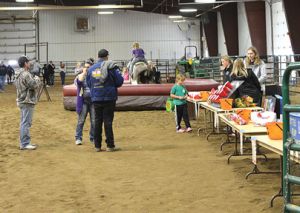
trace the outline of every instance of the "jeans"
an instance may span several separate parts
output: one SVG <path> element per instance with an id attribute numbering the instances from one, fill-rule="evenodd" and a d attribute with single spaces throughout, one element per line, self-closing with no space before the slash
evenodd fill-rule
<path id="1" fill-rule="evenodd" d="M 61 82 L 62 85 L 65 85 L 65 72 L 60 72 Z"/>
<path id="2" fill-rule="evenodd" d="M 95 112 L 93 104 L 90 102 L 85 102 L 84 101 L 83 106 L 81 113 L 78 116 L 78 120 L 76 130 L 75 139 L 77 140 L 81 140 L 82 142 L 82 134 L 85 121 L 88 113 L 89 113 L 90 117 L 90 129 L 89 133 L 90 141 L 94 141 L 94 132 L 95 116 Z"/>
<path id="3" fill-rule="evenodd" d="M 102 138 L 102 126 L 104 122 L 104 127 L 106 138 L 106 143 L 108 148 L 115 148 L 114 141 L 114 137 L 112 123 L 113 125 L 114 114 L 116 103 L 116 101 L 108 101 L 104 102 L 94 102 L 95 112 L 95 120 L 94 139 L 95 147 L 97 148 L 101 148 Z"/>
<path id="4" fill-rule="evenodd" d="M 177 130 L 181 129 L 181 125 L 180 124 L 182 119 L 182 117 L 185 123 L 186 127 L 186 128 L 191 127 L 189 120 L 188 112 L 187 108 L 187 104 L 182 104 L 184 105 L 176 105 L 176 118 L 175 116 L 176 122 L 176 128 Z"/>
<path id="5" fill-rule="evenodd" d="M 20 131 L 20 147 L 24 147 L 30 144 L 30 139 L 31 139 L 29 130 L 32 124 L 32 120 L 34 108 L 34 105 L 32 104 L 22 104 L 18 107 L 20 107 L 21 114 Z"/>
<path id="6" fill-rule="evenodd" d="M 4 90 L 5 79 L 6 75 L 0 75 L 0 90 Z"/>

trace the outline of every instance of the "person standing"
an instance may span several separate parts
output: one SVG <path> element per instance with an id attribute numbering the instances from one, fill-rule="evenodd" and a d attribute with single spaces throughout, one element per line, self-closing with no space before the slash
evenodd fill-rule
<path id="1" fill-rule="evenodd" d="M 90 133 L 89 131 L 90 142 L 94 143 L 94 133 L 95 113 L 94 106 L 93 106 L 90 93 L 90 90 L 86 82 L 86 77 L 88 68 L 93 65 L 94 61 L 94 59 L 90 58 L 85 62 L 85 65 L 82 71 L 76 78 L 74 82 L 77 87 L 77 96 L 76 107 L 76 111 L 78 115 L 78 119 L 77 124 L 75 136 L 75 144 L 77 145 L 81 145 L 82 143 L 82 134 L 85 121 L 88 114 L 90 115 Z"/>
<path id="2" fill-rule="evenodd" d="M 54 85 L 55 71 L 55 66 L 52 61 L 50 61 L 47 67 L 47 69 L 49 76 L 49 82 L 50 80 L 49 84 L 53 86 Z"/>
<path id="3" fill-rule="evenodd" d="M 61 82 L 62 86 L 66 85 L 65 84 L 65 80 L 66 70 L 65 64 L 62 62 L 60 62 L 60 67 L 59 67 Z"/>
<path id="4" fill-rule="evenodd" d="M 21 113 L 20 126 L 20 150 L 33 150 L 37 148 L 37 146 L 31 143 L 31 139 L 30 135 L 29 130 L 32 124 L 32 119 L 35 106 L 38 100 L 37 96 L 40 85 L 41 87 L 41 82 L 38 76 L 33 76 L 30 72 L 30 61 L 26 56 L 22 56 L 18 59 L 18 63 L 20 67 L 20 71 L 17 75 L 15 80 L 15 84 L 17 91 L 17 105 L 20 109 Z"/>
<path id="5" fill-rule="evenodd" d="M 3 62 L 4 61 L 1 61 L 0 66 L 0 92 L 4 92 L 4 88 L 6 75 L 7 73 L 7 69 Z"/>
<path id="6" fill-rule="evenodd" d="M 175 106 L 175 110 L 176 128 L 176 132 L 178 133 L 191 132 L 192 130 L 189 120 L 188 112 L 187 107 L 187 101 L 186 101 L 188 94 L 188 92 L 183 83 L 185 80 L 185 76 L 182 74 L 178 74 L 176 77 L 176 83 L 172 88 L 170 94 L 170 96 L 173 100 L 173 102 Z M 184 121 L 186 126 L 186 129 L 181 128 L 181 123 L 182 117 Z"/>
<path id="7" fill-rule="evenodd" d="M 261 102 L 262 95 L 261 92 L 261 88 L 260 83 L 257 77 L 252 70 L 253 69 L 246 69 L 242 59 L 240 58 L 239 58 L 235 60 L 233 64 L 233 68 L 231 74 L 231 80 L 234 81 L 243 81 L 243 82 L 237 89 L 234 93 L 235 98 L 240 98 L 244 96 L 249 96 L 253 98 L 253 102 L 260 106 Z"/>
<path id="8" fill-rule="evenodd" d="M 49 73 L 47 68 L 47 64 L 44 64 L 42 70 L 43 82 L 44 86 L 45 84 L 48 88 L 50 83 L 49 77 Z"/>
<path id="9" fill-rule="evenodd" d="M 42 65 L 40 65 L 38 60 L 37 60 L 33 62 L 32 71 L 33 74 L 37 76 L 40 76 L 41 66 Z"/>
<path id="10" fill-rule="evenodd" d="M 83 67 L 81 63 L 82 62 L 77 62 L 76 66 L 74 70 L 74 74 L 77 75 L 81 73 L 83 69 Z"/>
<path id="11" fill-rule="evenodd" d="M 223 78 L 223 83 L 224 85 L 227 81 L 231 82 L 231 78 L 232 66 L 233 62 L 232 61 L 228 55 L 225 55 L 221 57 L 222 70 Z"/>
<path id="12" fill-rule="evenodd" d="M 256 48 L 252 46 L 247 49 L 247 56 L 244 62 L 245 64 L 246 69 L 252 69 L 252 70 L 258 79 L 261 87 L 261 99 L 263 95 L 264 95 L 265 91 L 265 86 L 267 78 L 266 70 L 266 66 L 263 60 L 261 60 L 257 49 Z M 262 101 L 263 100 L 259 100 L 259 105 L 261 105 Z"/>
<path id="13" fill-rule="evenodd" d="M 7 67 L 7 80 L 8 84 L 11 84 L 12 82 L 12 76 L 14 76 L 15 72 L 13 68 L 9 65 Z"/>
<path id="14" fill-rule="evenodd" d="M 96 151 L 99 152 L 101 151 L 102 139 L 102 128 L 103 122 L 106 138 L 106 142 L 107 146 L 106 151 L 110 152 L 119 150 L 115 145 L 113 130 L 113 124 L 114 114 L 116 103 L 118 97 L 118 93 L 117 88 L 122 86 L 124 80 L 118 67 L 113 61 L 108 61 L 108 57 L 109 53 L 106 49 L 101 49 L 98 54 L 99 61 L 91 67 L 89 68 L 87 76 L 87 84 L 90 89 L 91 94 L 91 98 L 94 106 L 95 112 L 94 142 Z"/>

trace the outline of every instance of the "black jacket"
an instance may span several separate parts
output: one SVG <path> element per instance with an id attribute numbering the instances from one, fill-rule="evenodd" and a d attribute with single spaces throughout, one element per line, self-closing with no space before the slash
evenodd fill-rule
<path id="1" fill-rule="evenodd" d="M 233 66 L 231 64 L 230 66 L 225 68 L 223 71 L 223 84 L 225 84 L 228 80 L 230 83 L 231 79 L 231 74 L 230 76 L 232 69 Z"/>
<path id="2" fill-rule="evenodd" d="M 251 69 L 247 69 L 248 75 L 247 77 L 241 76 L 236 76 L 232 75 L 231 77 L 232 81 L 237 80 L 244 80 L 243 84 L 236 90 L 234 96 L 236 97 L 234 98 L 239 98 L 243 96 L 247 95 L 253 98 L 253 102 L 256 103 L 260 103 L 262 94 L 261 93 L 261 87 L 257 77 L 256 76 Z"/>
<path id="3" fill-rule="evenodd" d="M 0 76 L 5 76 L 7 73 L 7 69 L 5 65 L 0 65 Z"/>

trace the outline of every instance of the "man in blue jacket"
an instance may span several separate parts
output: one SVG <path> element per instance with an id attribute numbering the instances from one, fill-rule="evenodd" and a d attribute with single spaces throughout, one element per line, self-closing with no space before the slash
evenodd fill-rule
<path id="1" fill-rule="evenodd" d="M 94 105 L 95 113 L 94 141 L 94 142 L 97 153 L 101 151 L 102 135 L 102 125 L 104 122 L 104 127 L 106 138 L 106 142 L 107 146 L 106 151 L 110 152 L 119 150 L 115 146 L 114 141 L 114 137 L 112 125 L 113 124 L 114 114 L 118 93 L 117 88 L 122 86 L 124 80 L 118 67 L 114 62 L 108 60 L 108 56 L 109 54 L 107 50 L 101 49 L 98 54 L 99 61 L 91 67 L 89 68 L 86 80 L 87 84 L 90 89 L 91 98 Z"/>

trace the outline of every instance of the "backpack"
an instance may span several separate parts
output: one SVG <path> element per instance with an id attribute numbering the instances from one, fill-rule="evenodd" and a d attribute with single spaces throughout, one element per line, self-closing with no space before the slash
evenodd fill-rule
<path id="1" fill-rule="evenodd" d="M 101 65 L 101 66 L 92 71 L 92 77 L 98 80 L 100 84 L 104 84 L 104 83 L 106 80 L 107 79 L 109 70 L 113 70 L 119 67 L 112 61 L 104 61 Z"/>

